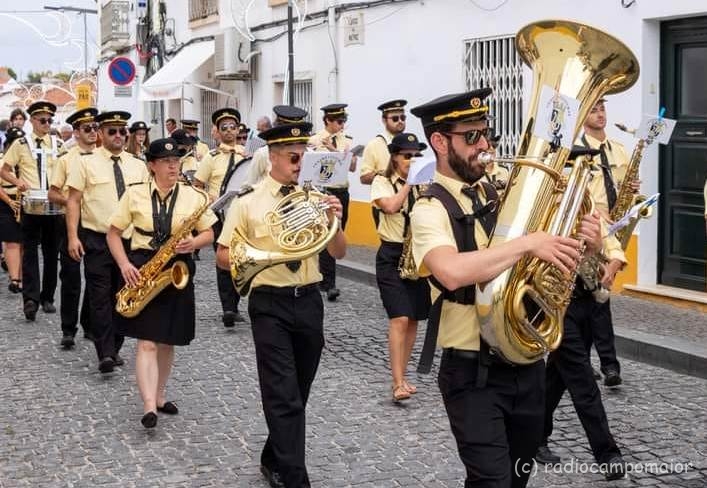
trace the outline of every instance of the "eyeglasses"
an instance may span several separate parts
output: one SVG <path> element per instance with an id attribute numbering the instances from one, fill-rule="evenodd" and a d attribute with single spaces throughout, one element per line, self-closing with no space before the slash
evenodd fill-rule
<path id="1" fill-rule="evenodd" d="M 407 118 L 405 114 L 401 115 L 399 115 L 387 116 L 386 118 L 394 123 L 396 123 L 400 121 L 406 121 L 406 117 Z"/>
<path id="2" fill-rule="evenodd" d="M 404 153 L 398 153 L 399 156 L 406 160 L 410 160 L 418 156 L 418 154 Z"/>
<path id="3" fill-rule="evenodd" d="M 110 136 L 115 136 L 117 132 L 118 133 L 122 136 L 126 136 L 128 132 L 127 133 L 127 129 L 123 128 L 108 128 L 106 133 Z"/>
<path id="4" fill-rule="evenodd" d="M 479 141 L 481 137 L 487 138 L 489 130 L 487 127 L 483 129 L 474 129 L 464 132 L 457 132 L 451 131 L 443 132 L 443 134 L 448 135 L 456 135 L 463 136 L 466 144 L 469 145 L 474 145 Z"/>
<path id="5" fill-rule="evenodd" d="M 235 130 L 239 127 L 238 126 L 237 124 L 224 124 L 220 126 L 219 129 L 222 132 L 224 132 L 228 130 Z"/>
<path id="6" fill-rule="evenodd" d="M 85 133 L 88 134 L 92 132 L 96 132 L 98 129 L 98 124 L 89 124 L 81 126 L 81 130 Z"/>
<path id="7" fill-rule="evenodd" d="M 43 118 L 35 118 L 35 120 L 42 124 L 52 124 L 53 122 L 53 118 L 47 118 L 41 117 Z"/>

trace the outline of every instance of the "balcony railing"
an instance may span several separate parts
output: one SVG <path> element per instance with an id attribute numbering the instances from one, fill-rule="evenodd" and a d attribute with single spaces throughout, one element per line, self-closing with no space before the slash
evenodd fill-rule
<path id="1" fill-rule="evenodd" d="M 189 21 L 195 21 L 207 18 L 213 15 L 218 15 L 218 0 L 189 0 Z"/>

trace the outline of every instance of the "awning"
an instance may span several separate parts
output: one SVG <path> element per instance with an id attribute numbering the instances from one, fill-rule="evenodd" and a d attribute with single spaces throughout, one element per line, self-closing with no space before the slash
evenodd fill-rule
<path id="1" fill-rule="evenodd" d="M 214 40 L 191 44 L 186 46 L 145 82 L 141 85 L 139 99 L 143 101 L 151 101 L 183 98 L 183 86 L 188 83 L 185 79 L 188 77 L 214 55 L 215 45 Z"/>

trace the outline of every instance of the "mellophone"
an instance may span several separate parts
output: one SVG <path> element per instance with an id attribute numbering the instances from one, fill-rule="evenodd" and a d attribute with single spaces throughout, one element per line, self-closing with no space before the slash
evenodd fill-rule
<path id="1" fill-rule="evenodd" d="M 24 213 L 32 215 L 61 215 L 65 213 L 64 207 L 56 203 L 50 201 L 48 197 L 48 191 L 39 189 L 30 189 L 22 195 L 22 209 Z"/>

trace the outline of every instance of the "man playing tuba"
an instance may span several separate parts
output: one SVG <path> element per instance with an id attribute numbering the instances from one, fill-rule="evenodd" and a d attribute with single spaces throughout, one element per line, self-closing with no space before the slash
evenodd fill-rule
<path id="1" fill-rule="evenodd" d="M 322 280 L 316 250 L 306 257 L 268 267 L 257 274 L 252 280 L 248 311 L 251 321 L 263 407 L 269 434 L 261 455 L 261 471 L 272 486 L 298 487 L 310 486 L 305 461 L 305 410 L 311 385 L 315 376 L 324 343 L 323 332 L 323 303 L 318 284 Z M 303 157 L 312 126 L 309 122 L 280 125 L 259 134 L 268 144 L 271 167 L 269 174 L 250 193 L 243 195 L 233 203 L 226 217 L 221 235 L 218 239 L 217 264 L 224 269 L 230 269 L 229 250 L 233 234 L 240 235 L 259 251 L 270 252 L 281 251 L 267 223 L 271 209 L 280 207 L 280 202 L 291 193 L 303 193 L 297 185 Z M 339 259 L 344 256 L 346 244 L 343 231 L 339 228 L 328 242 L 326 248 L 332 257 Z M 342 207 L 337 197 L 319 194 L 323 204 L 328 205 L 328 219 L 341 219 Z M 299 210 L 288 203 L 281 210 L 284 217 Z"/>
<path id="2" fill-rule="evenodd" d="M 475 285 L 487 283 L 527 255 L 552 264 L 565 274 L 573 272 L 580 256 L 580 241 L 573 238 L 551 235 L 544 232 L 532 232 L 492 248 L 486 246 L 496 222 L 495 188 L 484 181 L 485 169 L 477 157 L 488 149 L 488 106 L 485 101 L 492 89 L 484 88 L 470 92 L 444 96 L 412 109 L 412 113 L 421 119 L 425 134 L 436 156 L 436 172 L 428 193 L 417 201 L 411 215 L 413 255 L 421 276 L 429 276 L 433 304 L 428 322 L 428 334 L 439 326 L 437 342 L 443 349 L 438 381 L 460 457 L 467 470 L 465 486 L 526 486 L 534 456 L 542 436 L 544 393 L 544 362 L 541 357 L 529 364 L 511 365 L 491 353 L 480 335 L 479 321 L 475 309 Z M 578 238 L 585 240 L 591 251 L 601 247 L 598 218 L 586 215 L 581 222 Z M 434 351 L 434 336 L 424 341 L 431 344 Z"/>

